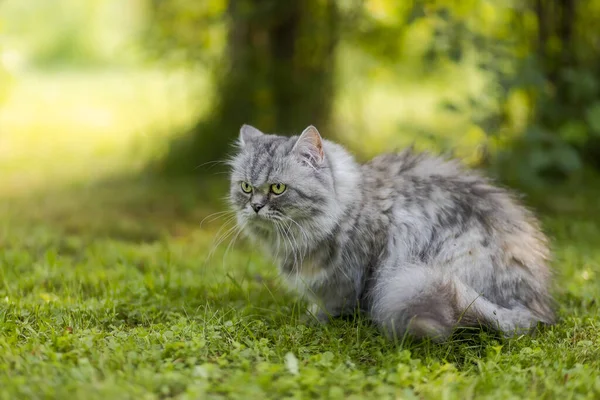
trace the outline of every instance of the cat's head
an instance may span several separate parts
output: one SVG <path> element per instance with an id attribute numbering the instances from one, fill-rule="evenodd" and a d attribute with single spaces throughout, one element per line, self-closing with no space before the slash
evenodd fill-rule
<path id="1" fill-rule="evenodd" d="M 265 134 L 248 125 L 244 125 L 241 129 L 238 141 L 238 150 L 231 162 L 231 175 L 230 202 L 237 215 L 239 225 L 252 235 L 265 239 L 285 236 L 295 232 L 296 239 L 304 240 L 332 224 L 332 216 L 336 215 L 337 200 L 335 194 L 335 184 L 324 142 L 316 128 L 311 126 L 305 129 L 300 136 L 290 137 Z"/>

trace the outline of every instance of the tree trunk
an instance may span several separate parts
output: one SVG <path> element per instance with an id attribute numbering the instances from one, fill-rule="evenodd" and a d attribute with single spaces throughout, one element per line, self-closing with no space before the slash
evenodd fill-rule
<path id="1" fill-rule="evenodd" d="M 229 29 L 226 57 L 221 70 L 217 72 L 218 99 L 208 119 L 199 122 L 188 137 L 176 143 L 167 159 L 167 169 L 191 172 L 196 165 L 212 161 L 222 160 L 230 150 L 242 124 L 251 124 L 264 131 L 285 134 L 297 134 L 310 123 L 327 128 L 332 104 L 335 49 L 337 44 L 337 9 L 334 0 L 323 1 L 315 0 L 230 0 L 228 9 Z"/>

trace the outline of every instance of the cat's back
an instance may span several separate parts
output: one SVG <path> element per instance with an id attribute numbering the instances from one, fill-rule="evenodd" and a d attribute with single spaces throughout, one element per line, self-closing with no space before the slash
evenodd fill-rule
<path id="1" fill-rule="evenodd" d="M 440 238 L 445 231 L 450 237 L 465 238 L 464 232 L 479 232 L 481 241 L 496 249 L 499 257 L 507 258 L 507 263 L 515 263 L 536 271 L 535 275 L 547 277 L 548 272 L 545 264 L 549 256 L 545 235 L 541 231 L 537 218 L 509 191 L 493 184 L 486 177 L 464 167 L 457 160 L 448 160 L 425 153 L 415 153 L 409 150 L 398 153 L 381 154 L 364 165 L 365 189 L 372 205 L 380 211 L 387 211 L 391 217 L 390 222 L 397 224 L 407 220 L 414 222 L 414 234 L 426 236 L 435 231 Z"/>
<path id="2" fill-rule="evenodd" d="M 362 166 L 367 185 L 373 188 L 377 186 L 384 186 L 397 187 L 403 180 L 423 182 L 444 180 L 451 181 L 463 180 L 465 184 L 474 183 L 484 183 L 487 181 L 475 172 L 465 169 L 458 161 L 435 156 L 425 152 L 417 153 L 411 149 L 407 149 L 397 153 L 386 153 L 377 156 Z"/>
<path id="3" fill-rule="evenodd" d="M 420 219 L 422 223 L 428 223 L 437 228 L 445 229 L 468 226 L 477 226 L 487 232 L 496 232 L 506 243 L 502 246 L 513 248 L 526 246 L 530 254 L 535 254 L 538 259 L 546 259 L 548 252 L 545 245 L 545 238 L 534 215 L 524 207 L 512 192 L 493 184 L 486 177 L 464 167 L 456 160 L 449 160 L 426 153 L 415 153 L 409 149 L 402 152 L 383 154 L 364 164 L 365 190 L 372 203 L 381 211 L 385 209 Z"/>

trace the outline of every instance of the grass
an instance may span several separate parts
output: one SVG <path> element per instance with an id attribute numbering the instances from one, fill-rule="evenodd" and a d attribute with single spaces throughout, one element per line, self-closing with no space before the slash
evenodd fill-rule
<path id="1" fill-rule="evenodd" d="M 217 178 L 200 181 L 164 181 L 135 177 L 139 161 L 120 151 L 137 134 L 115 135 L 111 146 L 99 135 L 86 134 L 81 155 L 70 151 L 71 139 L 90 129 L 88 118 L 76 124 L 65 124 L 53 157 L 42 157 L 30 148 L 39 149 L 43 120 L 53 113 L 51 108 L 36 121 L 18 126 L 18 106 L 10 102 L 0 117 L 9 133 L 3 138 L 13 149 L 0 156 L 0 373 L 0 399 L 29 398 L 351 398 L 543 398 L 600 398 L 600 316 L 597 299 L 600 288 L 600 238 L 598 192 L 591 181 L 586 192 L 559 189 L 534 200 L 544 211 L 542 220 L 555 249 L 556 291 L 560 323 L 533 336 L 504 340 L 484 331 L 452 338 L 447 344 L 388 342 L 363 318 L 332 322 L 329 326 L 306 326 L 297 321 L 305 306 L 286 291 L 271 264 L 241 240 L 229 249 L 226 241 L 208 258 L 223 219 L 200 221 L 223 206 L 218 199 L 226 186 Z M 171 117 L 166 113 L 146 113 L 143 106 L 132 106 L 125 121 L 145 121 L 158 127 Z M 114 97 L 107 99 L 115 113 L 128 103 L 115 87 Z M 133 171 L 134 178 L 114 177 L 119 170 Z M 102 128 L 112 133 L 114 125 Z M 129 99 L 143 101 L 145 95 Z M 95 151 L 106 145 L 109 151 Z"/>
<path id="2" fill-rule="evenodd" d="M 483 332 L 470 337 L 457 336 L 446 344 L 386 342 L 364 319 L 337 321 L 326 327 L 305 326 L 297 320 L 304 306 L 286 292 L 270 263 L 241 243 L 225 254 L 227 246 L 222 246 L 207 260 L 218 223 L 199 228 L 198 222 L 207 212 L 202 193 L 183 182 L 166 184 L 121 181 L 87 193 L 77 192 L 83 208 L 64 206 L 65 192 L 46 196 L 43 214 L 23 216 L 40 200 L 4 202 L 0 260 L 0 398 L 169 398 L 256 398 L 261 397 L 390 398 L 597 398 L 600 394 L 600 317 L 597 307 L 600 229 L 589 220 L 570 216 L 546 218 L 544 223 L 554 239 L 558 275 L 557 299 L 560 305 L 560 324 L 534 336 L 503 340 Z M 135 195 L 116 201 L 113 196 L 126 188 L 133 188 Z M 171 199 L 150 195 L 168 188 L 172 194 Z"/>

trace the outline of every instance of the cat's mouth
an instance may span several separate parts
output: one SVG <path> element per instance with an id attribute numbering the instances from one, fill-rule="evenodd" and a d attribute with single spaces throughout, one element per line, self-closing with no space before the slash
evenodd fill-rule
<path id="1" fill-rule="evenodd" d="M 275 222 L 265 217 L 253 216 L 248 222 L 248 226 L 255 234 L 264 238 L 268 238 L 275 234 L 276 231 Z"/>
<path id="2" fill-rule="evenodd" d="M 275 220 L 274 218 L 268 215 L 254 214 L 255 215 L 251 215 L 249 219 L 249 223 L 254 226 L 264 229 L 272 230 L 274 228 Z"/>

